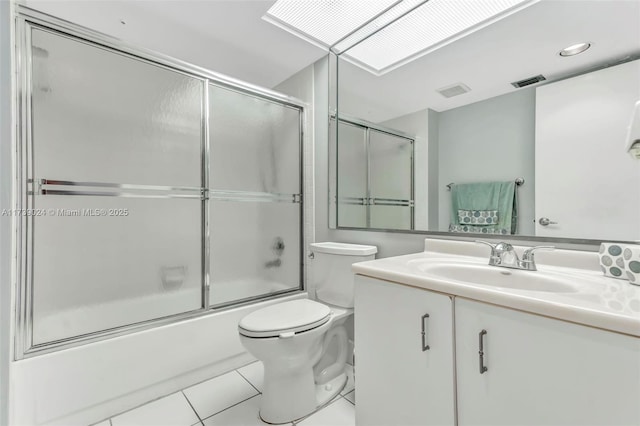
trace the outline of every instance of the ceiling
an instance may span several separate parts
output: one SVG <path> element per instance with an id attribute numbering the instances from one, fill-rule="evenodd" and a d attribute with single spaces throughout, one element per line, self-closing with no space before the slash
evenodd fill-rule
<path id="1" fill-rule="evenodd" d="M 422 57 L 382 76 L 378 77 L 343 60 L 339 61 L 340 112 L 373 122 L 381 122 L 427 108 L 442 111 L 523 89 L 516 89 L 510 83 L 542 74 L 550 81 L 617 61 L 629 55 L 640 55 L 640 0 L 542 0 L 529 7 Z M 582 41 L 592 42 L 592 47 L 580 55 L 562 58 L 557 54 L 563 48 Z M 447 99 L 435 90 L 462 82 L 471 88 L 470 92 Z"/>
<path id="2" fill-rule="evenodd" d="M 541 0 L 533 5 L 382 76 L 378 77 L 353 65 L 340 60 L 340 110 L 373 122 L 380 122 L 427 108 L 442 111 L 514 91 L 511 82 L 542 74 L 553 80 L 633 54 L 640 54 L 640 0 Z M 327 54 L 325 50 L 261 19 L 275 1 L 231 0 L 21 0 L 28 6 L 113 36 L 132 44 L 156 51 L 263 87 L 272 88 Z M 594 45 L 582 55 L 564 58 L 557 55 L 558 50 L 580 41 L 590 41 Z M 435 90 L 461 82 L 472 88 L 470 92 L 447 100 Z"/>
<path id="3" fill-rule="evenodd" d="M 270 89 L 327 54 L 326 51 L 295 36 L 261 19 L 275 1 L 271 0 L 256 1 L 246 0 L 157 0 L 151 1 L 129 0 L 22 0 L 27 6 L 55 16 L 113 36 L 131 44 L 156 51 L 211 70 Z"/>

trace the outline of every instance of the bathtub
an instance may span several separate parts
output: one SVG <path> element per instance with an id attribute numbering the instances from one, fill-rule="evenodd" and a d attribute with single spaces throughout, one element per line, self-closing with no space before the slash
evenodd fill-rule
<path id="1" fill-rule="evenodd" d="M 39 343 L 51 342 L 74 336 L 86 335 L 96 330 L 109 329 L 142 322 L 152 318 L 158 318 L 183 312 L 182 307 L 193 306 L 189 309 L 198 309 L 193 302 L 201 300 L 201 288 L 191 288 L 153 294 L 121 300 L 115 300 L 103 303 L 82 306 L 50 313 L 41 313 L 35 318 L 35 322 L 38 326 L 34 331 L 34 342 Z M 242 279 L 215 283 L 211 287 L 211 305 L 224 305 L 234 301 L 240 301 L 262 295 L 291 290 L 291 287 L 279 282 L 260 279 Z M 114 317 L 114 312 L 126 312 L 126 317 Z"/>
<path id="2" fill-rule="evenodd" d="M 291 289 L 291 287 L 277 281 L 259 280 L 252 280 L 243 279 L 239 280 L 230 280 L 211 284 L 210 289 L 211 305 L 221 305 L 236 300 L 241 300 L 253 297 L 267 293 L 274 293 Z"/>
<path id="3" fill-rule="evenodd" d="M 10 368 L 10 425 L 84 425 L 92 424 L 117 414 L 241 366 L 254 360 L 241 345 L 236 326 L 241 318 L 254 310 L 278 302 L 308 297 L 304 291 L 291 295 L 216 312 L 175 323 L 12 362 Z M 233 283 L 218 288 L 220 296 L 247 295 L 258 284 L 247 282 L 243 284 Z"/>

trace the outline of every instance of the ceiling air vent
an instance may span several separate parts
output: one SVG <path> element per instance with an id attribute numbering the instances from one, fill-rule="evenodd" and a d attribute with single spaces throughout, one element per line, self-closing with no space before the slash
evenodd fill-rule
<path id="1" fill-rule="evenodd" d="M 471 89 L 463 83 L 458 83 L 453 85 L 444 87 L 437 90 L 438 93 L 447 98 L 449 98 L 463 94 L 469 92 Z"/>
<path id="2" fill-rule="evenodd" d="M 519 88 L 534 84 L 543 81 L 547 79 L 542 75 L 536 75 L 538 76 L 528 78 L 526 79 L 511 83 L 514 87 Z"/>

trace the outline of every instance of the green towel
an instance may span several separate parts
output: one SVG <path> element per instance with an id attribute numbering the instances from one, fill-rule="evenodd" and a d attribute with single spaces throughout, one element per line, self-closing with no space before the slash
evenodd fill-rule
<path id="1" fill-rule="evenodd" d="M 505 182 L 489 182 L 452 185 L 452 202 L 450 231 L 457 232 L 468 232 L 508 234 L 515 234 L 517 230 L 517 206 L 516 185 L 514 181 Z M 498 225 L 468 226 L 459 223 L 458 210 L 477 210 L 481 211 L 492 210 L 498 210 Z"/>

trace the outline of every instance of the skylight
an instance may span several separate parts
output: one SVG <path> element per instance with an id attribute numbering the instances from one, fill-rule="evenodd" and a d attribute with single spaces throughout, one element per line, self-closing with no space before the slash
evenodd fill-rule
<path id="1" fill-rule="evenodd" d="M 391 7 L 402 2 L 402 0 L 319 0 L 311 1 L 289 0 L 278 0 L 267 12 L 263 19 L 317 45 L 328 48 L 359 27 Z"/>
<path id="2" fill-rule="evenodd" d="M 534 0 L 405 0 L 398 1 L 372 0 L 336 0 L 312 1 L 278 0 L 263 18 L 299 36 L 324 47 L 332 47 L 345 59 L 377 75 L 381 75 L 495 22 L 538 1 Z"/>

